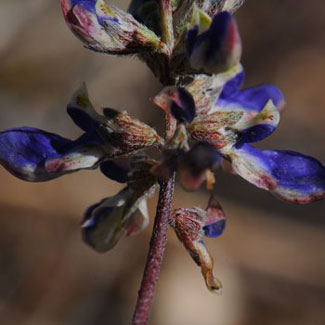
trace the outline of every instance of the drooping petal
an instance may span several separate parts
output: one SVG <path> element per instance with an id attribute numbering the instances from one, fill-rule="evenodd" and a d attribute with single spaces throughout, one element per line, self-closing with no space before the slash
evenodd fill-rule
<path id="1" fill-rule="evenodd" d="M 150 173 L 150 168 L 153 162 L 145 157 L 136 157 L 131 164 L 131 169 L 128 179 L 128 186 L 121 191 L 116 195 L 112 197 L 103 199 L 102 201 L 92 206 L 86 211 L 84 219 L 82 223 L 82 235 L 86 243 L 99 252 L 105 252 L 113 248 L 124 234 L 128 236 L 135 235 L 145 228 L 148 224 L 149 220 L 146 202 L 146 198 L 152 195 L 155 189 L 156 179 Z"/>
<path id="2" fill-rule="evenodd" d="M 198 71 L 202 70 L 206 73 L 213 74 L 223 72 L 235 65 L 239 63 L 241 55 L 241 43 L 236 24 L 230 13 L 225 11 L 220 13 L 215 16 L 209 29 L 196 37 L 190 33 L 191 40 L 188 44 L 188 53 L 190 60 L 191 66 Z"/>
<path id="3" fill-rule="evenodd" d="M 133 18 L 133 16 L 113 6 L 107 6 L 103 0 L 61 0 L 61 4 L 64 16 L 67 23 L 76 36 L 84 42 L 85 46 L 96 51 L 112 54 L 126 54 L 138 52 L 146 50 L 159 50 L 163 45 L 159 38 L 156 34 Z"/>
<path id="4" fill-rule="evenodd" d="M 325 169 L 324 165 L 314 158 L 296 152 L 281 150 L 276 151 L 268 150 L 263 151 L 246 144 L 239 149 L 234 149 L 230 156 L 234 170 L 241 176 L 253 184 L 261 188 L 271 191 L 271 193 L 283 200 L 291 203 L 304 204 L 320 200 L 325 198 Z"/>
<path id="5" fill-rule="evenodd" d="M 126 203 L 129 193 L 127 189 L 124 189 L 115 196 L 113 197 L 104 199 L 100 202 L 88 208 L 86 212 L 81 226 L 82 228 L 82 236 L 84 241 L 98 252 L 105 252 L 113 248 L 126 231 L 126 224 L 128 220 L 124 213 Z"/>
<path id="6" fill-rule="evenodd" d="M 143 199 L 140 203 L 137 211 L 131 216 L 130 221 L 126 230 L 126 236 L 134 236 L 138 234 L 148 226 L 149 222 L 149 214 L 147 204 L 147 200 Z"/>
<path id="7" fill-rule="evenodd" d="M 201 271 L 207 287 L 212 293 L 220 293 L 222 286 L 221 282 L 213 276 L 213 259 L 206 247 L 202 239 L 204 235 L 203 227 L 206 220 L 206 211 L 199 208 L 182 208 L 174 210 L 170 218 L 170 225 L 175 231 L 177 236 L 191 256 L 196 264 L 201 267 Z"/>

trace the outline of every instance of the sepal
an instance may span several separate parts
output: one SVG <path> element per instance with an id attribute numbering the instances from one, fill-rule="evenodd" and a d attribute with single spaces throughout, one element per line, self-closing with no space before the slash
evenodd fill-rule
<path id="1" fill-rule="evenodd" d="M 161 34 L 160 18 L 160 14 L 159 7 L 157 1 L 153 0 L 132 0 L 129 6 L 128 11 L 138 21 L 146 26 L 160 36 Z"/>
<path id="2" fill-rule="evenodd" d="M 205 74 L 194 75 L 194 79 L 191 83 L 186 86 L 186 88 L 192 95 L 195 103 L 197 116 L 202 115 L 210 114 L 216 111 L 214 107 L 217 100 L 221 94 L 225 89 L 225 85 L 230 85 L 237 80 L 244 74 L 243 70 L 242 65 L 238 64 L 224 72 L 214 75 L 209 76 Z M 230 86 L 227 88 L 230 90 Z"/>
<path id="3" fill-rule="evenodd" d="M 201 115 L 196 118 L 191 125 L 187 128 L 191 135 L 193 139 L 202 142 L 206 142 L 214 146 L 219 149 L 226 147 L 233 146 L 237 141 L 239 137 L 238 131 L 234 127 L 242 118 L 244 112 L 238 111 L 217 111 L 213 113 L 205 115 Z"/>
<path id="4" fill-rule="evenodd" d="M 106 119 L 105 123 L 100 124 L 98 131 L 103 139 L 114 147 L 118 149 L 118 154 L 127 154 L 138 150 L 156 146 L 160 146 L 164 143 L 163 139 L 159 136 L 155 130 L 146 124 L 132 117 L 127 113 L 108 108 L 103 109 L 103 113 Z"/>
<path id="5" fill-rule="evenodd" d="M 228 11 L 232 13 L 238 9 L 244 2 L 246 0 L 196 0 L 196 1 L 202 10 L 206 12 L 209 16 L 213 17 L 218 13 L 222 11 Z"/>

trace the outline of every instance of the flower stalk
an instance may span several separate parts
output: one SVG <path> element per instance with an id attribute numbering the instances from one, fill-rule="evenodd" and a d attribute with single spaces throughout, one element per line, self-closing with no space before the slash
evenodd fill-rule
<path id="1" fill-rule="evenodd" d="M 147 324 L 150 310 L 156 286 L 158 281 L 160 269 L 167 240 L 167 233 L 169 225 L 169 218 L 171 214 L 171 210 L 175 181 L 175 173 L 166 181 L 160 182 L 160 188 L 158 202 L 155 219 L 147 260 L 138 296 L 134 314 L 132 324 Z"/>

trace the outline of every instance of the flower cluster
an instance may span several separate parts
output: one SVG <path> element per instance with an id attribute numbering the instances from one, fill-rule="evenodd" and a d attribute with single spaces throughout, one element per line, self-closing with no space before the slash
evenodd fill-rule
<path id="1" fill-rule="evenodd" d="M 74 141 L 55 134 L 29 127 L 10 129 L 0 133 L 0 163 L 13 175 L 26 181 L 45 181 L 83 169 L 100 168 L 104 175 L 120 183 L 125 183 L 125 188 L 113 197 L 106 198 L 88 208 L 82 222 L 82 234 L 84 241 L 100 253 L 110 250 L 123 235 L 133 235 L 138 233 L 150 222 L 145 201 L 153 193 L 159 182 L 167 179 L 176 171 L 180 183 L 186 190 L 196 190 L 206 180 L 208 190 L 213 190 L 214 171 L 226 162 L 232 166 L 232 171 L 253 184 L 288 202 L 302 204 L 325 198 L 325 166 L 312 157 L 295 152 L 283 150 L 261 150 L 251 145 L 264 139 L 276 130 L 284 104 L 283 94 L 276 87 L 266 84 L 251 88 L 243 89 L 244 73 L 240 62 L 242 47 L 238 29 L 232 14 L 244 0 L 217 0 L 165 1 L 165 19 L 162 19 L 157 2 L 152 0 L 133 0 L 127 13 L 100 0 L 61 0 L 64 17 L 71 30 L 89 49 L 109 54 L 135 54 L 148 65 L 165 87 L 151 100 L 164 111 L 166 118 L 166 134 L 163 138 L 154 129 L 123 111 L 105 108 L 100 115 L 92 105 L 84 85 L 76 92 L 67 108 L 67 113 L 84 133 Z M 170 217 L 169 223 L 194 260 L 201 268 L 207 287 L 216 293 L 221 287 L 221 283 L 212 276 L 213 260 L 203 241 L 203 237 L 219 237 L 225 228 L 225 214 L 212 193 L 206 210 L 196 207 L 175 209 Z M 157 159 L 150 158 L 147 149 L 157 147 L 161 156 Z M 163 38 L 169 32 L 169 41 L 165 42 Z"/>

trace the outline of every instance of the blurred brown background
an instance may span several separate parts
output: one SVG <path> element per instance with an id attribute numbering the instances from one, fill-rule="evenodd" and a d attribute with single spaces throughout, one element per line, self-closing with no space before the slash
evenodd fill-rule
<path id="1" fill-rule="evenodd" d="M 199 271 L 171 231 L 150 323 L 157 324 L 284 325 L 325 324 L 325 242 L 324 201 L 305 206 L 293 206 L 279 201 L 235 176 L 225 175 L 220 172 L 217 176 L 217 192 L 228 217 L 227 230 L 221 238 L 206 241 L 216 262 L 215 273 L 224 283 L 224 293 L 219 296 L 211 295 L 206 289 Z M 115 193 L 120 187 L 107 179 L 97 171 L 84 171 L 46 183 L 26 183 L 16 179 L 0 168 L 0 324 L 45 325 L 67 324 L 71 325 L 128 324 L 131 318 L 146 256 L 151 229 L 151 225 L 141 236 L 123 239 L 114 250 L 101 256 L 90 249 L 81 241 L 79 222 L 84 211 L 89 205 Z M 83 80 L 87 82 L 91 98 L 98 108 L 105 106 L 124 109 L 158 127 L 163 114 L 146 100 L 160 89 L 147 67 L 134 58 L 110 57 L 85 50 L 64 24 L 58 0 L 2 0 L 0 4 L 0 129 L 28 125 L 55 132 L 67 137 L 76 137 L 81 133 L 65 113 L 65 108 L 73 92 Z M 265 82 L 279 86 L 285 94 L 287 103 L 278 132 L 261 144 L 263 148 L 290 149 L 310 154 L 325 162 L 325 102 L 324 91 L 325 79 L 324 0 L 295 1 L 291 0 L 249 0 L 236 14 L 244 45 L 243 63 L 246 69 L 247 86 Z M 174 206 L 205 206 L 208 198 L 206 191 L 187 193 L 178 188 Z M 115 1 L 122 8 L 127 8 L 127 1 Z M 152 199 L 150 210 L 153 217 L 155 199 Z"/>

